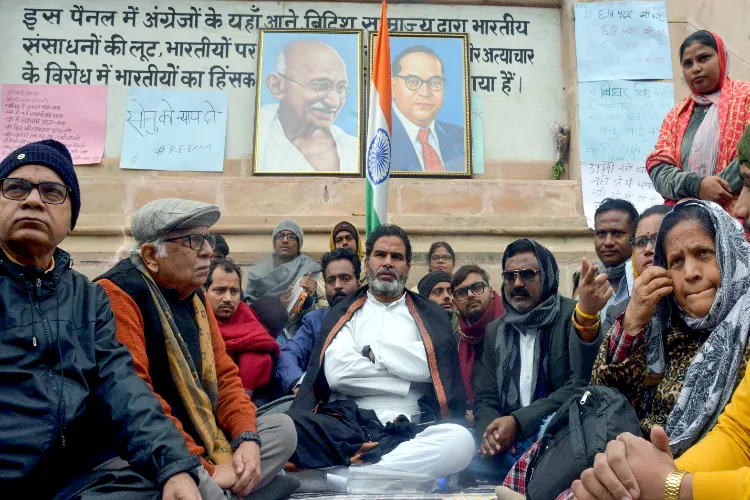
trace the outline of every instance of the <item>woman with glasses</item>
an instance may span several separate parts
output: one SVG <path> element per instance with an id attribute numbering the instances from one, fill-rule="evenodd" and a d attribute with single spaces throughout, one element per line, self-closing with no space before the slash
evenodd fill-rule
<path id="1" fill-rule="evenodd" d="M 447 242 L 439 241 L 432 244 L 427 254 L 428 273 L 439 271 L 447 272 L 449 275 L 453 276 L 455 264 L 455 253 L 450 245 Z M 416 285 L 410 289 L 410 290 L 416 293 L 420 293 Z"/>

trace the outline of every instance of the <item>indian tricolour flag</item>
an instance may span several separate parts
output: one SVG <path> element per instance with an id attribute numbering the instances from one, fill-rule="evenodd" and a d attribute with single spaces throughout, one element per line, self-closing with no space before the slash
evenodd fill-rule
<path id="1" fill-rule="evenodd" d="M 391 147 L 391 81 L 390 52 L 386 12 L 387 6 L 385 0 L 382 4 L 381 18 L 375 47 L 370 48 L 374 53 L 371 75 L 368 132 L 366 147 L 365 166 L 367 175 L 366 196 L 366 231 L 368 235 L 381 224 L 386 222 L 388 199 L 388 188 L 390 173 Z"/>

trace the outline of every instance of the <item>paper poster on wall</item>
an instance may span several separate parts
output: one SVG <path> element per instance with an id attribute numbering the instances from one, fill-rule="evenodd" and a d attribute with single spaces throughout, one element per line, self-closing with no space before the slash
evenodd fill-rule
<path id="1" fill-rule="evenodd" d="M 579 82 L 619 79 L 673 79 L 666 4 L 664 1 L 655 2 L 645 1 L 618 1 L 616 2 L 575 3 L 575 28 L 578 77 Z"/>
<path id="2" fill-rule="evenodd" d="M 663 200 L 657 194 L 645 170 L 645 160 L 655 146 L 663 119 L 674 104 L 674 88 L 672 83 L 613 80 L 613 81 L 579 83 L 580 148 L 582 185 L 585 212 L 589 226 L 593 228 L 593 214 L 600 201 L 608 197 L 617 197 L 630 200 L 640 210 Z"/>
<path id="3" fill-rule="evenodd" d="M 588 226 L 594 229 L 594 212 L 605 198 L 616 198 L 628 200 L 635 206 L 639 213 L 652 205 L 663 204 L 664 200 L 654 189 L 646 170 L 644 161 L 604 161 L 598 162 L 582 161 L 581 166 L 584 212 L 586 216 Z"/>
<path id="4" fill-rule="evenodd" d="M 2 89 L 2 138 L 0 142 L 0 157 L 4 157 L 19 147 L 28 143 L 46 139 L 55 139 L 65 144 L 70 151 L 75 165 L 98 164 L 101 160 L 104 148 L 107 98 L 107 86 L 3 84 Z"/>
<path id="5" fill-rule="evenodd" d="M 189 91 L 129 88 L 120 168 L 127 169 L 222 172 L 227 123 L 228 95 L 222 91 Z"/>
<path id="6" fill-rule="evenodd" d="M 472 146 L 472 174 L 484 174 L 484 162 L 485 164 L 484 149 L 483 116 L 481 98 L 479 95 L 471 95 L 471 122 L 472 134 L 471 138 Z"/>

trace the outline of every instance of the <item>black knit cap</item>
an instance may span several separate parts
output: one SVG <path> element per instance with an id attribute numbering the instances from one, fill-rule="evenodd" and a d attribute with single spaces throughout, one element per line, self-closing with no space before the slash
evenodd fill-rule
<path id="1" fill-rule="evenodd" d="M 445 282 L 450 283 L 452 279 L 451 275 L 444 271 L 435 271 L 429 273 L 419 281 L 418 286 L 419 295 L 423 296 L 424 298 L 428 298 L 432 290 L 438 283 Z"/>
<path id="2" fill-rule="evenodd" d="M 70 190 L 72 212 L 71 217 L 71 230 L 75 227 L 80 210 L 80 189 L 70 153 L 65 145 L 55 140 L 50 139 L 27 144 L 10 153 L 0 164 L 0 178 L 8 177 L 15 170 L 27 164 L 36 164 L 45 166 L 53 170 L 62 178 L 63 182 Z"/>

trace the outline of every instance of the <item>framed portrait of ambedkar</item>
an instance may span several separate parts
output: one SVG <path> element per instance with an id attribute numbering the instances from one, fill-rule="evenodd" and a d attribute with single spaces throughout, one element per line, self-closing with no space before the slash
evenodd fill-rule
<path id="1" fill-rule="evenodd" d="M 259 58 L 253 164 L 253 172 L 257 175 L 322 175 L 361 176 L 361 142 L 363 134 L 362 56 L 363 34 L 360 30 L 283 29 L 261 29 L 259 37 Z"/>
<path id="2" fill-rule="evenodd" d="M 391 62 L 392 118 L 391 151 L 391 175 L 395 177 L 427 176 L 432 177 L 471 177 L 471 146 L 468 39 L 466 34 L 415 33 L 411 32 L 390 32 L 389 36 Z M 376 47 L 377 34 L 373 32 L 370 36 L 369 47 Z M 369 55 L 371 68 L 374 55 L 372 49 Z"/>

